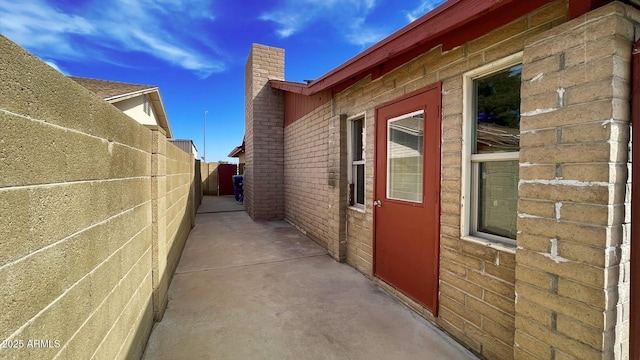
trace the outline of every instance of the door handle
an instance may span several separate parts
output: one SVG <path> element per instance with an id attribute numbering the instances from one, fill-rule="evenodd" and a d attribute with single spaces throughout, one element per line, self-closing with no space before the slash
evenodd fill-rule
<path id="1" fill-rule="evenodd" d="M 381 201 L 379 200 L 375 200 L 373 203 L 373 205 L 377 207 L 381 207 L 382 205 Z"/>

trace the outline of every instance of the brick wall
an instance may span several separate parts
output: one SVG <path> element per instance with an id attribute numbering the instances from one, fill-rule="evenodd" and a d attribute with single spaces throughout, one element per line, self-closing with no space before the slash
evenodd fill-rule
<path id="1" fill-rule="evenodd" d="M 335 113 L 350 116 L 365 112 L 366 131 L 366 184 L 364 212 L 353 209 L 346 210 L 346 261 L 369 277 L 373 277 L 373 230 L 372 225 L 374 129 L 375 125 L 374 112 L 375 106 L 390 101 L 439 81 L 443 81 L 442 138 L 442 163 L 440 297 L 439 318 L 433 318 L 429 311 L 384 283 L 378 283 L 428 318 L 435 322 L 464 344 L 485 357 L 495 359 L 512 358 L 515 326 L 515 249 L 495 248 L 461 239 L 461 221 L 462 113 L 463 109 L 462 74 L 483 65 L 523 50 L 526 39 L 566 21 L 567 2 L 555 1 L 549 5 L 463 46 L 445 53 L 437 48 L 374 81 L 367 78 L 335 96 Z M 319 128 L 313 121 L 321 116 L 317 111 L 325 111 L 325 123 L 329 117 L 329 108 L 321 108 L 286 128 L 285 132 Z M 287 183 L 285 195 L 287 208 L 296 209 L 287 217 L 297 215 L 306 204 L 302 199 L 290 196 Z M 338 147 L 329 147 L 329 156 L 335 156 Z M 305 142 L 319 141 L 317 137 L 305 137 Z M 286 137 L 286 148 L 290 146 Z M 289 166 L 286 159 L 285 168 Z"/>
<path id="2" fill-rule="evenodd" d="M 284 218 L 284 134 L 283 124 L 284 118 L 283 93 L 270 87 L 267 82 L 272 79 L 284 80 L 284 50 L 266 46 L 254 44 L 245 68 L 245 144 L 246 164 L 243 182 L 244 192 L 244 203 L 248 213 L 254 220 L 272 220 Z"/>
<path id="3" fill-rule="evenodd" d="M 284 134 L 285 145 L 284 152 L 284 181 L 285 219 L 293 224 L 324 247 L 328 245 L 328 219 L 329 213 L 328 184 L 328 139 L 329 131 L 328 124 L 330 113 L 329 105 L 324 105 L 303 119 L 286 127 Z"/>
<path id="4" fill-rule="evenodd" d="M 526 38 L 549 29 L 566 20 L 566 1 L 556 1 L 551 4 L 465 45 L 445 53 L 436 48 L 375 81 L 365 79 L 336 96 L 336 112 L 351 115 L 366 111 L 366 153 L 374 154 L 374 120 L 373 113 L 375 106 L 395 99 L 438 81 L 443 82 L 441 185 L 441 243 L 439 317 L 434 319 L 429 311 L 383 283 L 379 283 L 416 310 L 439 325 L 464 344 L 485 357 L 492 359 L 513 358 L 513 344 L 515 325 L 514 285 L 515 281 L 515 250 L 495 248 L 461 239 L 461 219 L 462 115 L 463 107 L 462 74 L 483 65 L 523 50 Z M 372 246 L 373 156 L 368 155 L 366 170 L 367 183 L 365 214 L 352 209 L 347 212 L 347 261 L 371 278 L 373 261 Z"/>
<path id="5" fill-rule="evenodd" d="M 486 359 L 551 359 L 626 358 L 628 349 L 629 255 L 629 63 L 634 25 L 640 17 L 638 11 L 617 2 L 568 22 L 568 0 L 557 0 L 486 35 L 445 53 L 437 47 L 376 80 L 366 78 L 334 96 L 332 103 L 320 107 L 285 128 L 285 215 L 299 228 L 328 243 L 333 256 L 346 261 Z M 441 210 L 439 318 L 434 318 L 429 311 L 373 276 L 373 191 L 375 107 L 437 82 L 442 82 Z M 464 73 L 518 53 L 523 53 L 521 142 L 517 248 L 463 238 L 463 149 Z M 343 177 L 336 164 L 343 156 L 335 121 L 344 122 L 346 117 L 365 113 L 366 137 L 366 186 L 364 211 L 348 208 L 342 211 L 341 194 L 331 185 Z M 328 202 L 319 207 L 308 199 L 326 190 Z M 302 182 L 290 182 L 291 175 L 301 176 Z M 327 185 L 315 179 L 327 175 Z M 329 142 L 325 153 L 323 139 Z"/>
<path id="6" fill-rule="evenodd" d="M 624 213 L 627 199 L 628 171 L 630 53 L 634 34 L 634 23 L 626 17 L 640 19 L 638 11 L 615 2 L 528 40 L 524 51 L 522 97 L 522 140 L 526 147 L 520 152 L 521 171 L 518 227 L 519 231 L 516 274 L 516 356 L 523 358 L 557 359 L 573 357 L 583 359 L 624 358 L 628 357 L 628 275 L 629 251 L 628 224 L 630 220 Z"/>
<path id="7" fill-rule="evenodd" d="M 160 318 L 166 304 L 166 295 L 157 292 L 163 282 L 168 285 L 176 259 L 167 257 L 166 245 L 172 249 L 181 245 L 172 239 L 183 236 L 184 232 L 170 230 L 185 228 L 173 219 L 182 212 L 177 207 L 185 205 L 184 193 L 193 179 L 185 176 L 194 162 L 170 153 L 165 157 L 166 146 L 162 131 L 144 127 L 5 38 L 0 37 L 0 124 L 0 260 L 0 339 L 24 343 L 21 349 L 0 349 L 1 359 L 78 359 L 91 357 L 125 359 L 140 357 L 152 327 L 154 314 Z M 28 340 L 49 340 L 49 348 L 27 348 Z M 172 180 L 173 173 L 182 174 L 179 179 Z M 180 163 L 174 171 L 173 158 Z M 171 211 L 167 217 L 165 207 Z"/>

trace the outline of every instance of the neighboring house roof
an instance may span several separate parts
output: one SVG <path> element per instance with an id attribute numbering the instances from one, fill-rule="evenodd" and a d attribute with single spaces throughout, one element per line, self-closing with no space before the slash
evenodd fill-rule
<path id="1" fill-rule="evenodd" d="M 168 139 L 169 143 L 170 142 L 182 150 L 190 154 L 193 154 L 194 158 L 198 159 L 197 158 L 197 149 L 194 142 L 192 140 L 188 139 Z"/>
<path id="2" fill-rule="evenodd" d="M 165 130 L 167 138 L 171 138 L 172 134 L 158 86 L 133 84 L 111 81 L 77 77 L 68 77 L 111 104 L 112 104 L 138 96 L 145 95 L 149 96 L 159 126 Z"/>
<path id="3" fill-rule="evenodd" d="M 242 145 L 235 147 L 228 155 L 228 157 L 240 157 L 240 154 L 245 152 L 245 142 L 244 139 Z"/>

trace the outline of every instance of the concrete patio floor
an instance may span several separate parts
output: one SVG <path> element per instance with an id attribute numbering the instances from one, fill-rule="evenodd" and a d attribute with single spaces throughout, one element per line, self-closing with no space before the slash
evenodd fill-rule
<path id="1" fill-rule="evenodd" d="M 205 197 L 169 290 L 169 305 L 162 321 L 155 325 L 142 359 L 434 359 L 478 359 L 435 327 L 400 303 L 350 266 L 336 262 L 322 248 L 284 221 L 268 222 L 255 222 L 243 211 L 207 212 L 202 214 L 202 209 L 210 208 L 221 198 Z"/>

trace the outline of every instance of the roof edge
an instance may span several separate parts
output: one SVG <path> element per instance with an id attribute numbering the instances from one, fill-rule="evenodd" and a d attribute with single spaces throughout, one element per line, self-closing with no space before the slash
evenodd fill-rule
<path id="1" fill-rule="evenodd" d="M 530 0 L 524 5 L 518 0 L 449 0 L 428 13 L 409 24 L 315 80 L 307 84 L 283 81 L 270 80 L 271 87 L 304 95 L 312 95 L 350 81 L 360 79 L 369 74 L 376 76 L 378 68 L 392 60 L 413 54 L 425 47 L 433 48 L 440 46 L 446 51 L 461 45 L 468 41 L 464 35 L 459 35 L 447 38 L 447 35 L 452 34 L 467 24 L 477 24 L 484 19 L 491 19 L 492 14 L 507 13 L 512 13 L 515 18 L 553 2 L 553 0 Z M 604 0 L 589 0 L 586 9 L 581 0 L 566 0 L 570 11 L 582 13 L 597 8 L 603 4 Z M 497 27 L 505 25 L 499 20 Z M 385 72 L 391 71 L 386 67 Z"/>

